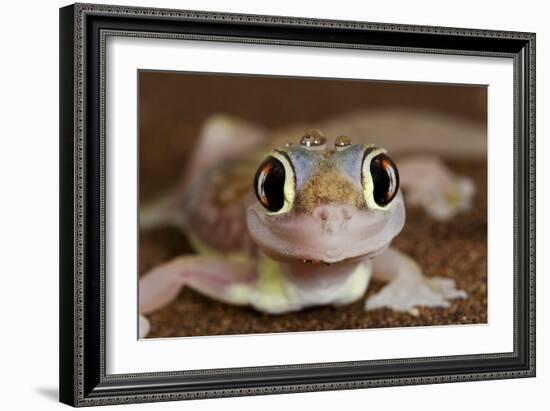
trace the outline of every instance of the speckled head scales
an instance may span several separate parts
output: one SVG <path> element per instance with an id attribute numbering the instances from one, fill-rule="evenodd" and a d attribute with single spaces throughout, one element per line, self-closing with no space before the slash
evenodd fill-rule
<path id="1" fill-rule="evenodd" d="M 305 212 L 311 212 L 318 206 L 324 204 L 349 204 L 362 208 L 364 204 L 361 181 L 361 167 L 365 152 L 365 145 L 349 145 L 345 150 L 312 150 L 306 147 L 300 146 L 286 147 L 280 151 L 289 158 L 296 176 L 296 195 L 295 210 Z"/>

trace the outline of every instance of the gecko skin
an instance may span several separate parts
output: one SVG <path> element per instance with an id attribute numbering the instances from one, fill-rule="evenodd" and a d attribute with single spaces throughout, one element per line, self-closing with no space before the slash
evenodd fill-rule
<path id="1" fill-rule="evenodd" d="M 436 203 L 440 197 L 446 200 L 436 208 L 430 203 L 424 205 L 433 217 L 443 220 L 466 207 L 472 194 L 471 187 L 453 177 L 435 160 L 404 162 L 402 174 L 384 148 L 368 144 L 353 144 L 348 137 L 332 138 L 331 145 L 318 130 L 310 130 L 295 139 L 294 144 L 282 144 L 273 138 L 272 149 L 266 151 L 262 132 L 244 127 L 238 128 L 242 147 L 232 145 L 234 152 L 224 151 L 219 158 L 207 158 L 212 152 L 212 141 L 203 138 L 180 187 L 175 193 L 139 213 L 142 229 L 169 222 L 181 226 L 197 254 L 180 256 L 153 269 L 142 277 L 139 284 L 140 337 L 147 334 L 149 325 L 145 315 L 171 302 L 185 286 L 224 303 L 253 307 L 262 312 L 276 314 L 300 310 L 310 306 L 330 304 L 339 305 L 351 303 L 363 297 L 372 278 L 388 283 L 381 291 L 365 300 L 366 311 L 384 307 L 415 314 L 415 306 L 448 307 L 450 298 L 466 298 L 466 292 L 457 289 L 453 280 L 436 277 L 426 278 L 415 261 L 389 246 L 405 224 L 405 206 L 399 182 L 421 206 L 425 197 Z M 243 155 L 243 148 L 256 145 L 262 149 Z M 433 191 L 447 194 L 434 196 Z M 222 138 L 217 134 L 216 143 Z"/>

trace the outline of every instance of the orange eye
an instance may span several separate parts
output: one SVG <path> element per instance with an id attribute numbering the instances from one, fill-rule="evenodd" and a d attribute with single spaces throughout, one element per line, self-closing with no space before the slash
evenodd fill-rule
<path id="1" fill-rule="evenodd" d="M 258 199 L 263 206 L 270 212 L 276 212 L 281 210 L 285 203 L 285 192 L 284 194 L 286 175 L 285 168 L 281 161 L 270 155 L 259 167 L 256 173 L 254 182 L 255 192 Z"/>
<path id="2" fill-rule="evenodd" d="M 370 165 L 370 172 L 373 184 L 373 199 L 379 206 L 383 207 L 389 204 L 395 197 L 399 188 L 399 176 L 397 167 L 391 158 L 382 153 L 372 158 Z"/>

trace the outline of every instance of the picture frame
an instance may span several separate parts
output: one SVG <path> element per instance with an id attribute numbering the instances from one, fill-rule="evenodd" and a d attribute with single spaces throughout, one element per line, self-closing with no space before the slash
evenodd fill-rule
<path id="1" fill-rule="evenodd" d="M 85 4 L 75 4 L 60 9 L 60 401 L 69 405 L 84 406 L 328 390 L 529 377 L 535 377 L 535 33 L 328 20 Z M 105 209 L 107 164 L 105 95 L 110 86 L 106 66 L 106 38 L 123 37 L 224 42 L 236 45 L 251 44 L 338 49 L 342 51 L 355 49 L 394 53 L 420 53 L 437 56 L 474 56 L 513 61 L 513 203 L 513 314 L 513 351 L 391 359 L 383 358 L 367 360 L 358 357 L 352 361 L 281 364 L 261 366 L 172 370 L 168 371 L 109 374 L 106 369 L 107 346 L 106 261 L 109 257 L 105 241 L 109 218 Z M 509 178 L 497 177 L 499 182 L 511 183 Z"/>

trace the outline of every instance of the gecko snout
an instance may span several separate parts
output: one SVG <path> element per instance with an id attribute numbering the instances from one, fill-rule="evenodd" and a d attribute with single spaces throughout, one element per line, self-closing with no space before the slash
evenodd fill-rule
<path id="1" fill-rule="evenodd" d="M 313 215 L 314 218 L 319 221 L 325 226 L 332 226 L 334 225 L 339 226 L 351 219 L 354 211 L 352 205 L 325 205 L 319 206 L 314 210 Z"/>

